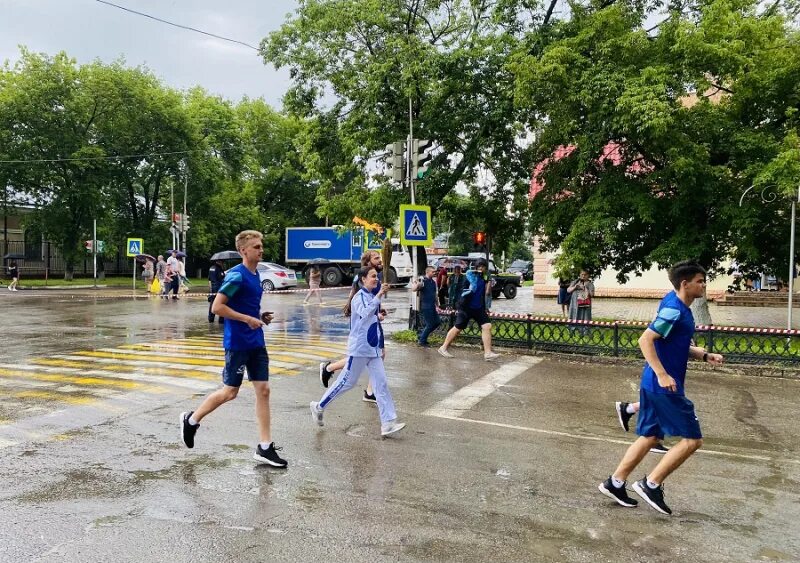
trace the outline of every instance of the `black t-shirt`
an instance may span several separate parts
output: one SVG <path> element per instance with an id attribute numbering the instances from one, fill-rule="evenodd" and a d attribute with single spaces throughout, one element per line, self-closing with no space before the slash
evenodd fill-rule
<path id="1" fill-rule="evenodd" d="M 18 276 L 18 267 L 16 266 L 10 266 L 9 269 L 9 274 L 11 278 L 17 278 Z"/>

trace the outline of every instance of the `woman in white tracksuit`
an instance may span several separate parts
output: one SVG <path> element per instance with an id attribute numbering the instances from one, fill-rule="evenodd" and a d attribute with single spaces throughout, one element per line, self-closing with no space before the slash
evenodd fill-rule
<path id="1" fill-rule="evenodd" d="M 383 360 L 385 353 L 383 333 L 379 318 L 381 300 L 389 288 L 389 284 L 383 284 L 376 295 L 371 294 L 378 284 L 377 270 L 369 267 L 361 270 L 358 275 L 360 289 L 353 297 L 351 303 L 351 328 L 348 340 L 347 362 L 334 384 L 329 387 L 319 402 L 311 401 L 310 406 L 313 419 L 319 426 L 323 426 L 323 412 L 334 399 L 357 385 L 360 375 L 365 369 L 369 372 L 369 376 L 376 399 L 381 422 L 381 435 L 387 436 L 405 428 L 405 423 L 398 423 L 394 404 L 387 383 Z"/>

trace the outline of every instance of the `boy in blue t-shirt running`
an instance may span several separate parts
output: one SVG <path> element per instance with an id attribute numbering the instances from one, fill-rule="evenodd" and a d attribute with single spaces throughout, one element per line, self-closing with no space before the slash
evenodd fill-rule
<path id="1" fill-rule="evenodd" d="M 224 403 L 236 398 L 246 370 L 255 392 L 257 421 L 260 439 L 254 454 L 255 459 L 275 467 L 285 468 L 289 464 L 278 455 L 271 437 L 269 363 L 262 326 L 273 319 L 269 313 L 261 314 L 260 305 L 263 292 L 257 269 L 263 250 L 263 236 L 259 231 L 248 230 L 237 234 L 236 247 L 244 261 L 228 271 L 212 305 L 211 312 L 225 319 L 223 345 L 225 352 L 225 366 L 222 373 L 223 387 L 207 396 L 196 411 L 181 413 L 181 437 L 187 448 L 193 448 L 195 435 L 202 419 Z"/>
<path id="2" fill-rule="evenodd" d="M 662 299 L 656 317 L 649 325 L 638 341 L 646 362 L 642 375 L 640 389 L 640 407 L 637 423 L 637 433 L 640 437 L 630 446 L 614 473 L 598 487 L 601 492 L 623 506 L 634 507 L 638 502 L 629 497 L 625 488 L 626 479 L 652 448 L 668 435 L 683 437 L 681 441 L 670 449 L 648 475 L 633 484 L 634 491 L 653 508 L 664 514 L 673 513 L 663 500 L 663 481 L 703 444 L 702 435 L 692 402 L 685 397 L 684 384 L 689 357 L 718 365 L 723 362 L 723 357 L 693 345 L 694 321 L 690 306 L 694 299 L 704 296 L 706 281 L 706 270 L 696 262 L 686 261 L 675 264 L 669 271 L 669 279 L 675 289 Z"/>

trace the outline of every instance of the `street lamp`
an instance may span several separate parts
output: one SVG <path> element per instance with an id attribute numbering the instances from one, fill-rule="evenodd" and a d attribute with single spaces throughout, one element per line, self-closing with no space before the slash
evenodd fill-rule
<path id="1" fill-rule="evenodd" d="M 795 256 L 795 239 L 796 211 L 797 203 L 800 202 L 800 186 L 798 186 L 797 199 L 792 198 L 791 205 L 791 218 L 790 239 L 789 262 L 788 293 L 788 314 L 787 329 L 792 330 L 793 302 L 793 285 L 795 266 L 794 258 Z M 768 191 L 771 186 L 768 186 L 762 189 L 761 196 L 762 202 L 767 203 L 774 202 L 777 198 L 777 194 L 773 191 Z M 749 191 L 755 188 L 755 186 L 751 186 L 743 192 L 738 205 L 741 207 L 745 196 Z"/>

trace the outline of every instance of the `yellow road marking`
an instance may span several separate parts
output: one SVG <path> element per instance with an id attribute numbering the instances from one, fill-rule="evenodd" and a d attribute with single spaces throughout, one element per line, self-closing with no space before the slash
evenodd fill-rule
<path id="1" fill-rule="evenodd" d="M 73 355 L 100 358 L 106 358 L 118 360 L 145 361 L 174 364 L 197 365 L 224 367 L 224 360 L 170 357 L 163 355 L 151 355 L 143 354 L 141 355 L 112 352 L 94 351 L 80 351 L 69 355 Z"/>
<path id="2" fill-rule="evenodd" d="M 23 391 L 14 391 L 1 393 L 4 397 L 25 400 L 35 400 L 52 401 L 73 404 L 86 404 L 98 401 L 101 397 L 94 397 L 83 395 L 36 390 L 27 390 Z"/>
<path id="3" fill-rule="evenodd" d="M 70 355 L 87 357 L 87 362 L 90 365 L 98 365 L 89 363 L 90 358 L 107 359 L 111 359 L 121 362 L 127 360 L 128 362 L 159 363 L 199 365 L 213 367 L 224 367 L 224 360 L 189 358 L 182 358 L 169 356 L 142 354 L 129 354 L 113 352 L 95 351 L 81 351 Z M 279 366 L 270 366 L 270 373 L 278 375 L 297 375 L 298 371 L 295 369 Z M 202 378 L 212 380 L 220 378 L 212 374 L 212 378 L 206 377 Z M 99 365 L 105 366 L 110 364 L 103 363 Z M 206 376 L 210 375 L 206 372 L 202 372 Z M 300 363 L 295 360 L 290 363 Z M 86 368 L 88 367 L 85 363 L 82 367 Z"/>
<path id="4" fill-rule="evenodd" d="M 117 372 L 126 373 L 133 375 L 140 373 L 146 375 L 162 375 L 209 380 L 218 380 L 219 376 L 200 370 L 163 367 L 164 368 L 136 366 L 130 363 L 122 362 L 115 364 L 94 363 L 88 360 L 85 362 L 63 359 L 42 358 L 32 360 L 31 363 L 39 365 L 81 369 L 95 371 Z"/>
<path id="5" fill-rule="evenodd" d="M 126 389 L 141 389 L 149 387 L 156 388 L 142 383 L 128 380 L 112 378 L 86 377 L 86 376 L 51 373 L 39 372 L 24 370 L 11 370 L 0 368 L 0 376 L 11 377 L 25 378 L 29 377 L 36 380 L 70 384 L 84 386 L 92 386 L 115 387 Z"/>
<path id="6" fill-rule="evenodd" d="M 224 351 L 219 349 L 213 350 L 209 349 L 201 350 L 193 350 L 186 347 L 174 345 L 175 346 L 163 345 L 139 344 L 129 344 L 125 345 L 119 346 L 120 349 L 124 349 L 142 351 L 161 351 L 167 353 L 164 358 L 169 358 L 168 353 L 171 352 L 180 353 L 188 355 L 224 357 Z"/>

